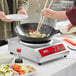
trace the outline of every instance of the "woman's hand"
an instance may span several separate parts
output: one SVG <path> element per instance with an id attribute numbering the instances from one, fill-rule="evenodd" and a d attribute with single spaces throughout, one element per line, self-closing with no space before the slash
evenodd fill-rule
<path id="1" fill-rule="evenodd" d="M 67 24 L 68 30 L 67 29 L 68 33 L 73 27 L 76 27 L 71 24 L 69 24 L 68 26 Z"/>
<path id="2" fill-rule="evenodd" d="M 50 9 L 46 8 L 42 10 L 41 14 L 43 17 L 50 18 L 54 18 L 55 13 L 56 12 Z"/>
<path id="3" fill-rule="evenodd" d="M 3 14 L 5 13 L 0 11 L 0 17 L 1 21 L 9 22 L 13 22 L 11 20 L 7 19 L 5 14 Z"/>
<path id="4" fill-rule="evenodd" d="M 23 9 L 20 9 L 20 11 L 19 9 L 17 13 L 20 14 L 25 14 L 26 16 L 27 12 Z"/>
<path id="5" fill-rule="evenodd" d="M 68 19 L 66 15 L 66 11 L 54 11 L 50 9 L 46 8 L 42 10 L 41 15 L 46 18 L 50 18 L 57 19 L 66 19 L 64 20 Z"/>

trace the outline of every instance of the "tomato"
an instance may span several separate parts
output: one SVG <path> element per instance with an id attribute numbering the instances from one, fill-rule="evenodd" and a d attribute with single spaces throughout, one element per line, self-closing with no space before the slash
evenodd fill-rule
<path id="1" fill-rule="evenodd" d="M 33 30 L 29 30 L 28 32 L 35 32 Z"/>
<path id="2" fill-rule="evenodd" d="M 19 72 L 21 70 L 19 69 L 15 68 L 17 69 L 13 69 L 14 71 Z"/>
<path id="3" fill-rule="evenodd" d="M 24 75 L 25 73 L 25 71 L 23 70 L 21 70 L 21 66 L 16 64 L 15 64 L 11 66 L 14 71 L 18 72 L 19 75 Z"/>
<path id="4" fill-rule="evenodd" d="M 62 40 L 74 46 L 76 46 L 76 42 L 70 39 L 64 39 Z"/>
<path id="5" fill-rule="evenodd" d="M 15 64 L 11 66 L 13 70 L 18 71 L 20 70 L 21 66 L 20 66 L 16 64 Z"/>
<path id="6" fill-rule="evenodd" d="M 20 74 L 18 75 L 24 75 L 25 73 L 25 71 L 24 70 L 20 70 L 18 73 Z"/>

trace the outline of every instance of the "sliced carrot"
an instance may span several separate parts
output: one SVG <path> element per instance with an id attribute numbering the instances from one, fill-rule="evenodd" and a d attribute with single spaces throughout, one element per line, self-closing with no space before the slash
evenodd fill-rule
<path id="1" fill-rule="evenodd" d="M 23 70 L 21 70 L 21 66 L 16 64 L 12 65 L 11 67 L 14 71 L 18 72 L 19 75 L 24 75 L 26 72 Z"/>
<path id="2" fill-rule="evenodd" d="M 21 75 L 24 75 L 26 73 L 24 72 L 26 71 L 22 70 L 18 72 L 20 76 Z"/>
<path id="3" fill-rule="evenodd" d="M 17 71 L 18 72 L 21 68 L 22 67 L 16 64 L 15 64 L 11 66 L 13 70 Z"/>
<path id="4" fill-rule="evenodd" d="M 76 42 L 70 39 L 64 39 L 62 40 L 74 46 L 76 46 Z"/>

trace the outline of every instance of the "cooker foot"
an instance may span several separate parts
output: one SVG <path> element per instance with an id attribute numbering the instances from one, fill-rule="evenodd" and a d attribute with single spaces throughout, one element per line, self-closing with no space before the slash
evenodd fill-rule
<path id="1" fill-rule="evenodd" d="M 67 57 L 67 55 L 63 56 L 66 57 Z"/>
<path id="2" fill-rule="evenodd" d="M 13 54 L 11 51 L 10 54 Z"/>
<path id="3" fill-rule="evenodd" d="M 42 63 L 38 63 L 38 65 L 42 65 Z"/>

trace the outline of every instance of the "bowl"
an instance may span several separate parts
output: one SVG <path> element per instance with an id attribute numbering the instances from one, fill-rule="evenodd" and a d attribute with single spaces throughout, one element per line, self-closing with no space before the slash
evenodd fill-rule
<path id="1" fill-rule="evenodd" d="M 24 64 L 25 63 L 21 64 L 15 64 L 11 65 L 11 67 L 13 70 L 15 76 L 28 76 L 33 75 L 37 72 L 36 71 L 35 67 L 34 67 L 30 65 Z M 22 75 L 18 75 L 21 74 L 22 71 L 20 73 L 20 70 L 26 71 L 24 72 L 26 73 Z M 18 72 L 18 70 L 19 70 L 19 71 Z"/>
<path id="2" fill-rule="evenodd" d="M 9 14 L 11 15 L 6 15 L 7 19 L 9 19 L 13 21 L 21 21 L 27 18 L 28 16 L 29 15 L 19 14 Z"/>
<path id="3" fill-rule="evenodd" d="M 0 57 L 0 64 L 4 64 L 11 63 L 13 61 L 14 57 L 13 55 L 7 54 L 1 54 Z"/>

